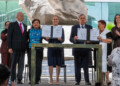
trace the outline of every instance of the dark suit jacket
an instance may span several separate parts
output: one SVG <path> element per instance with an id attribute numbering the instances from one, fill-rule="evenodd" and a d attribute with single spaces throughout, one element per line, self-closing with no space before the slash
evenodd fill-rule
<path id="1" fill-rule="evenodd" d="M 84 44 L 85 41 L 79 41 L 81 40 L 77 41 L 79 40 L 74 40 L 74 36 L 77 36 L 77 29 L 80 28 L 80 24 L 76 25 L 75 24 L 72 28 L 70 38 L 70 42 L 74 43 L 75 44 Z M 89 54 L 89 50 L 91 49 L 78 48 L 74 48 L 73 50 L 73 54 L 75 57 L 78 56 L 85 56 Z M 85 24 L 85 28 L 88 29 L 92 29 L 92 26 Z"/>
<path id="2" fill-rule="evenodd" d="M 15 22 L 10 23 L 8 30 L 8 40 L 7 38 L 8 42 L 8 49 L 12 48 L 13 50 L 18 51 L 24 51 L 26 49 L 27 45 L 27 26 L 24 24 L 23 23 L 24 29 L 23 35 L 21 32 L 20 27 L 17 21 Z"/>

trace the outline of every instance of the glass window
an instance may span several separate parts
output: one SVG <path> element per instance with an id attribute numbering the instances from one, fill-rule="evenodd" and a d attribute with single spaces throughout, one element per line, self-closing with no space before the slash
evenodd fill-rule
<path id="1" fill-rule="evenodd" d="M 6 4 L 5 1 L 0 1 L 0 33 L 3 28 L 4 23 L 5 13 L 6 12 L 5 9 Z"/>
<path id="2" fill-rule="evenodd" d="M 88 22 L 86 22 L 94 27 L 92 28 L 97 28 L 97 24 L 99 20 L 102 20 L 100 19 L 107 21 L 105 22 L 110 23 L 114 21 L 114 17 L 117 13 L 120 14 L 120 10 L 117 8 L 120 8 L 120 2 L 113 2 L 115 3 L 111 2 L 86 2 L 86 5 L 88 9 Z"/>
<path id="3" fill-rule="evenodd" d="M 23 22 L 28 25 L 30 25 L 30 23 L 24 11 L 23 11 L 19 5 L 17 0 L 13 1 L 6 0 L 8 1 L 0 1 L 0 33 L 4 28 L 4 24 L 6 21 L 10 21 L 11 22 L 16 21 L 16 13 L 20 11 L 24 13 L 25 17 L 24 16 L 24 21 Z"/>
<path id="4" fill-rule="evenodd" d="M 97 21 L 101 19 L 101 3 L 97 2 L 99 3 L 89 2 L 87 3 L 86 4 L 88 11 L 88 22 L 87 23 L 91 25 L 95 28 L 97 28 Z M 95 10 L 98 9 L 100 10 Z"/>

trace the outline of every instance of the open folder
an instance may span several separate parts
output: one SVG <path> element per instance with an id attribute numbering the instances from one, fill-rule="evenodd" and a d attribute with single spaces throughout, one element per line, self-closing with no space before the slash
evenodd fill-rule
<path id="1" fill-rule="evenodd" d="M 96 38 L 100 35 L 100 33 L 98 29 L 84 29 L 78 28 L 77 34 L 78 38 L 78 40 L 85 41 L 89 40 L 90 41 L 100 41 Z"/>
<path id="2" fill-rule="evenodd" d="M 55 38 L 61 38 L 62 36 L 62 26 L 53 26 L 47 25 L 43 25 L 42 28 L 42 37 L 46 37 Z"/>

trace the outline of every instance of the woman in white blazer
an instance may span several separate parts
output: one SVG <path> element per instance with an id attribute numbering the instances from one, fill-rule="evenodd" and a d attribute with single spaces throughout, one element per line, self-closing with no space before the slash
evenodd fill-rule
<path id="1" fill-rule="evenodd" d="M 98 36 L 98 38 L 100 41 L 99 45 L 100 43 L 102 46 L 102 84 L 104 84 L 104 76 L 107 71 L 107 43 L 111 43 L 112 41 L 112 39 L 107 39 L 107 38 L 106 34 L 110 32 L 105 28 L 106 26 L 106 22 L 103 20 L 99 20 L 98 23 L 98 28 L 100 31 L 100 36 Z"/>

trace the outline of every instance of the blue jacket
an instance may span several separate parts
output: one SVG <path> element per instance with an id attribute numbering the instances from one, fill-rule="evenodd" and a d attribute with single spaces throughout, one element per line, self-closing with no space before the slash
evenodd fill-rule
<path id="1" fill-rule="evenodd" d="M 29 48 L 31 48 L 32 44 L 35 43 L 42 43 L 42 30 L 40 29 L 35 29 L 33 28 L 28 31 L 29 44 Z"/>

